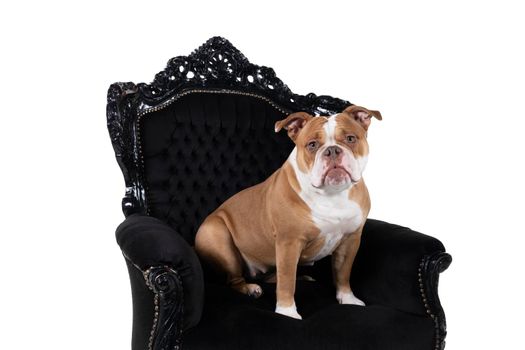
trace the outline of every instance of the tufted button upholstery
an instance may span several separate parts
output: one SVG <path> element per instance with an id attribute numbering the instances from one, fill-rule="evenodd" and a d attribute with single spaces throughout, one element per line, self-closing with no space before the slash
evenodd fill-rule
<path id="1" fill-rule="evenodd" d="M 181 98 L 164 109 L 143 116 L 140 124 L 142 153 L 144 160 L 144 174 L 149 214 L 166 222 L 178 231 L 189 243 L 193 244 L 196 231 L 206 216 L 219 206 L 223 201 L 239 191 L 262 181 L 283 164 L 293 147 L 293 143 L 284 132 L 274 133 L 274 122 L 281 119 L 286 115 L 267 102 L 252 96 L 228 93 L 192 93 Z"/>

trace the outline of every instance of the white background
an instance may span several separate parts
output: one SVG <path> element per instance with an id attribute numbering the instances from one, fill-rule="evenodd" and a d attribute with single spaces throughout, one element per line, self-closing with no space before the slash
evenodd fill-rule
<path id="1" fill-rule="evenodd" d="M 254 63 L 273 67 L 280 78 L 296 93 L 330 94 L 382 112 L 384 120 L 373 124 L 369 132 L 370 162 L 365 175 L 373 203 L 372 217 L 408 226 L 441 239 L 455 260 L 441 277 L 440 292 L 448 323 L 447 349 L 514 349 L 523 348 L 523 267 L 524 129 L 525 39 L 524 12 L 517 1 L 438 1 L 335 2 L 326 0 L 314 2 L 212 2 L 115 1 L 97 2 L 18 1 L 16 5 L 0 5 L 1 181 L 1 228 L 0 349 L 129 349 L 131 330 L 131 296 L 125 265 L 113 233 L 123 218 L 119 204 L 125 188 L 106 129 L 105 110 L 107 88 L 114 81 L 150 82 L 172 56 L 187 55 L 211 36 L 224 35 Z"/>

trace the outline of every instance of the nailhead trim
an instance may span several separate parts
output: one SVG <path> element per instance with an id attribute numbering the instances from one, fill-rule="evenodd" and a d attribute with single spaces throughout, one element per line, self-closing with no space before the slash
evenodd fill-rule
<path id="1" fill-rule="evenodd" d="M 167 107 L 180 98 L 193 93 L 199 93 L 222 94 L 234 94 L 254 97 L 262 100 L 267 102 L 280 112 L 284 114 L 288 114 L 291 112 L 283 108 L 278 105 L 268 98 L 257 94 L 235 90 L 223 89 L 218 90 L 196 89 L 189 89 L 175 95 L 166 101 L 157 106 L 145 108 L 138 113 L 138 118 L 146 114 L 161 110 Z"/>
<path id="2" fill-rule="evenodd" d="M 421 297 L 427 314 L 434 320 L 435 334 L 435 345 L 434 350 L 440 350 L 440 345 L 439 322 L 438 318 L 432 311 L 428 302 L 424 287 L 423 280 L 422 268 L 424 264 L 424 257 L 420 264 L 418 271 L 418 279 Z"/>
<path id="3" fill-rule="evenodd" d="M 157 328 L 159 312 L 159 297 L 157 293 L 154 293 L 154 315 L 153 322 L 148 342 L 148 350 L 152 350 L 153 348 L 154 336 L 156 328 Z M 143 274 L 147 287 L 152 291 L 154 290 L 149 282 L 149 275 L 151 271 L 151 268 L 149 268 L 143 272 Z"/>
<path id="4" fill-rule="evenodd" d="M 228 89 L 222 90 L 189 89 L 175 95 L 163 103 L 157 106 L 144 109 L 137 114 L 136 131 L 138 152 L 140 156 L 140 159 L 135 159 L 135 165 L 138 170 L 143 171 L 144 167 L 144 158 L 142 150 L 141 129 L 140 131 L 142 117 L 157 111 L 164 109 L 179 99 L 187 95 L 194 93 L 223 94 L 232 94 L 253 97 L 264 101 L 268 103 L 278 111 L 284 114 L 288 114 L 292 112 L 281 107 L 268 98 L 257 94 Z M 149 199 L 148 197 L 149 189 L 148 183 L 146 179 L 143 179 L 142 183 L 144 184 L 144 193 L 146 201 L 146 215 L 150 215 Z M 137 163 L 139 160 L 140 164 Z"/>

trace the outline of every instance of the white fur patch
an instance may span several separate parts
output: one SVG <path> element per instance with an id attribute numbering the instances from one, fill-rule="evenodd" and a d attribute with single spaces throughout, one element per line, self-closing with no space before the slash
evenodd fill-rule
<path id="1" fill-rule="evenodd" d="M 262 289 L 259 285 L 255 284 L 247 284 L 246 286 L 248 290 L 248 295 L 254 297 L 254 298 L 258 298 L 263 294 L 263 290 Z"/>
<path id="2" fill-rule="evenodd" d="M 317 261 L 333 253 L 345 235 L 352 233 L 360 227 L 363 221 L 363 214 L 359 205 L 355 202 L 348 199 L 348 190 L 341 193 L 329 196 L 323 196 L 307 194 L 302 192 L 301 196 L 312 210 L 312 217 L 315 224 L 320 230 L 321 237 L 324 237 L 324 244 L 313 260 Z"/>
<path id="3" fill-rule="evenodd" d="M 365 155 L 361 157 L 359 157 L 356 159 L 361 173 L 365 170 L 368 160 L 368 157 L 369 156 Z"/>
<path id="4" fill-rule="evenodd" d="M 329 147 L 327 146 L 336 145 L 335 137 L 335 129 L 337 125 L 337 115 L 332 115 L 328 117 L 327 116 L 327 121 L 324 125 L 323 128 L 326 134 L 327 138 L 324 146 Z"/>
<path id="5" fill-rule="evenodd" d="M 335 138 L 335 129 L 337 125 L 336 118 L 337 115 L 332 115 L 328 117 L 319 117 L 328 120 L 323 126 L 323 130 L 326 136 L 325 143 L 317 150 L 314 161 L 314 164 L 311 171 L 311 183 L 320 188 L 323 184 L 323 174 L 325 171 L 325 163 L 323 160 L 323 155 L 326 149 L 330 146 L 337 145 Z"/>
<path id="6" fill-rule="evenodd" d="M 312 186 L 309 175 L 300 171 L 297 164 L 297 150 L 295 147 L 290 155 L 289 160 L 294 170 L 301 188 L 300 196 L 310 209 L 314 224 L 319 228 L 321 237 L 325 238 L 324 245 L 316 256 L 312 258 L 312 261 L 317 261 L 328 255 L 331 255 L 345 235 L 355 232 L 361 225 L 364 219 L 362 211 L 359 205 L 355 202 L 349 199 L 350 186 L 345 190 L 333 192 L 333 188 L 329 191 Z"/>
<path id="7" fill-rule="evenodd" d="M 292 306 L 286 307 L 282 307 L 278 305 L 276 305 L 276 307 L 275 312 L 283 315 L 297 319 L 302 320 L 302 317 L 298 313 L 296 308 L 295 301 L 294 304 Z"/>
<path id="8" fill-rule="evenodd" d="M 338 299 L 339 304 L 349 304 L 356 305 L 365 306 L 365 303 L 356 297 L 355 296 L 352 291 L 348 293 L 346 292 L 337 292 L 336 297 L 337 301 Z"/>

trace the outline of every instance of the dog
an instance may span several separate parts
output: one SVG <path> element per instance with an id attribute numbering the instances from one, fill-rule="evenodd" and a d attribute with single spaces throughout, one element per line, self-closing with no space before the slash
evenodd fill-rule
<path id="1" fill-rule="evenodd" d="M 370 209 L 369 193 L 362 177 L 367 162 L 369 150 L 367 133 L 372 117 L 382 120 L 380 112 L 353 105 L 338 114 L 327 116 L 313 116 L 305 112 L 296 112 L 275 123 L 275 133 L 285 129 L 295 146 L 285 163 L 263 182 L 243 190 L 227 200 L 204 220 L 196 235 L 195 250 L 202 260 L 225 274 L 228 283 L 234 290 L 256 298 L 262 294 L 262 288 L 256 283 L 247 283 L 244 276 L 255 277 L 276 268 L 276 312 L 300 320 L 294 299 L 297 265 L 309 265 L 331 254 L 334 284 L 336 288 L 336 299 L 341 304 L 365 305 L 353 294 L 350 284 L 350 276 L 354 259 L 359 248 L 363 227 Z"/>

